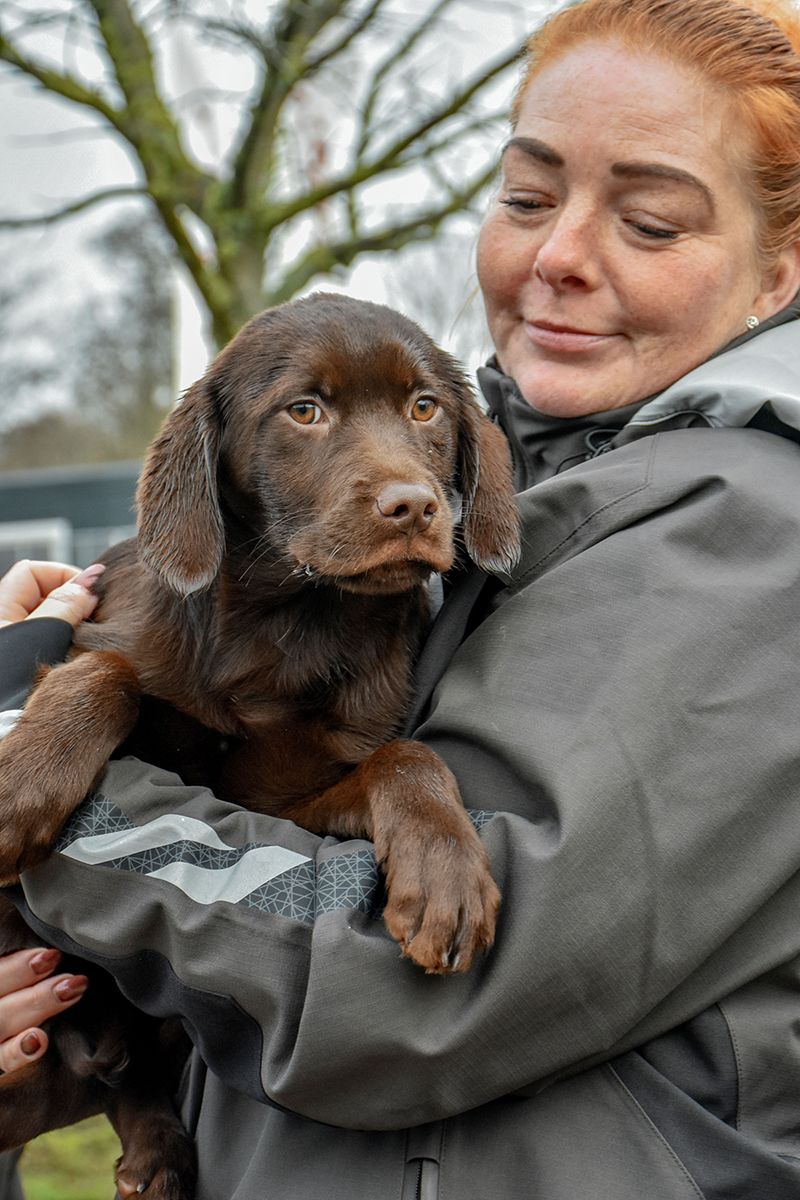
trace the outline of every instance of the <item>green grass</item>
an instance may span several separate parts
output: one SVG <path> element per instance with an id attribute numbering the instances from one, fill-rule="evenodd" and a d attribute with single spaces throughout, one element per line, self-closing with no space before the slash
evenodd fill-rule
<path id="1" fill-rule="evenodd" d="M 21 1160 L 21 1172 L 26 1200 L 110 1200 L 114 1197 L 113 1166 L 120 1152 L 119 1141 L 104 1117 L 95 1117 L 73 1126 L 44 1135 L 27 1146 Z"/>

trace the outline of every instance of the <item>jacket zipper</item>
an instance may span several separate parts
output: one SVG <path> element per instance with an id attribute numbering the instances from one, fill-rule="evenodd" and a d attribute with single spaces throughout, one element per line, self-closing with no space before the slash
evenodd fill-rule
<path id="1" fill-rule="evenodd" d="M 418 1163 L 415 1200 L 436 1200 L 439 1195 L 439 1163 L 433 1159 L 419 1158 Z"/>

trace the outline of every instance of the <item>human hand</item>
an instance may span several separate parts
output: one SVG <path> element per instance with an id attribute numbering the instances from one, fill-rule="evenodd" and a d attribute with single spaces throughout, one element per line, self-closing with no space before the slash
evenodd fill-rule
<path id="1" fill-rule="evenodd" d="M 88 982 L 85 976 L 68 974 L 51 975 L 61 960 L 61 953 L 54 949 L 32 948 L 0 956 L 0 1073 L 12 1072 L 40 1058 L 47 1051 L 48 1041 L 47 1033 L 39 1026 L 47 1019 L 73 1006 L 87 990 Z"/>
<path id="2" fill-rule="evenodd" d="M 63 957 L 56 949 L 32 948 L 0 956 L 0 1073 L 10 1073 L 39 1058 L 47 1051 L 48 1035 L 39 1025 L 49 1018 L 73 1006 L 85 992 L 88 982 L 85 976 L 68 974 L 51 975 Z M 22 560 L 14 565 L 0 580 L 0 626 L 27 619 L 56 616 L 75 626 L 90 615 L 98 601 L 90 588 L 105 568 L 98 563 L 82 572 L 67 564 Z"/>
<path id="3" fill-rule="evenodd" d="M 105 568 L 102 564 L 95 564 L 79 572 L 77 567 L 61 563 L 20 560 L 0 580 L 0 627 L 24 619 L 47 617 L 60 618 L 75 626 L 92 614 L 98 600 L 90 588 Z"/>

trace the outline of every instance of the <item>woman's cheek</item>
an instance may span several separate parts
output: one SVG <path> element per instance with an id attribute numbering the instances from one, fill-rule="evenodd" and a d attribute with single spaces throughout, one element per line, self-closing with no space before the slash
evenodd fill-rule
<path id="1" fill-rule="evenodd" d="M 530 252 L 526 244 L 527 239 L 521 239 L 517 231 L 509 228 L 503 213 L 495 212 L 486 219 L 479 236 L 477 251 L 477 270 L 479 282 L 487 304 L 512 302 L 528 274 L 527 261 Z"/>

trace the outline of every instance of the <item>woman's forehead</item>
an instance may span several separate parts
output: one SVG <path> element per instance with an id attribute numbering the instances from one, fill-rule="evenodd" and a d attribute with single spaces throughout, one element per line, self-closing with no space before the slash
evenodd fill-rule
<path id="1" fill-rule="evenodd" d="M 575 166 L 571 160 L 604 158 L 610 163 L 653 163 L 692 175 L 708 188 L 737 182 L 745 155 L 742 139 L 735 130 L 729 97 L 667 57 L 609 42 L 588 42 L 577 47 L 547 65 L 531 79 L 522 98 L 514 135 L 505 148 L 504 158 L 530 154 L 549 166 Z"/>

